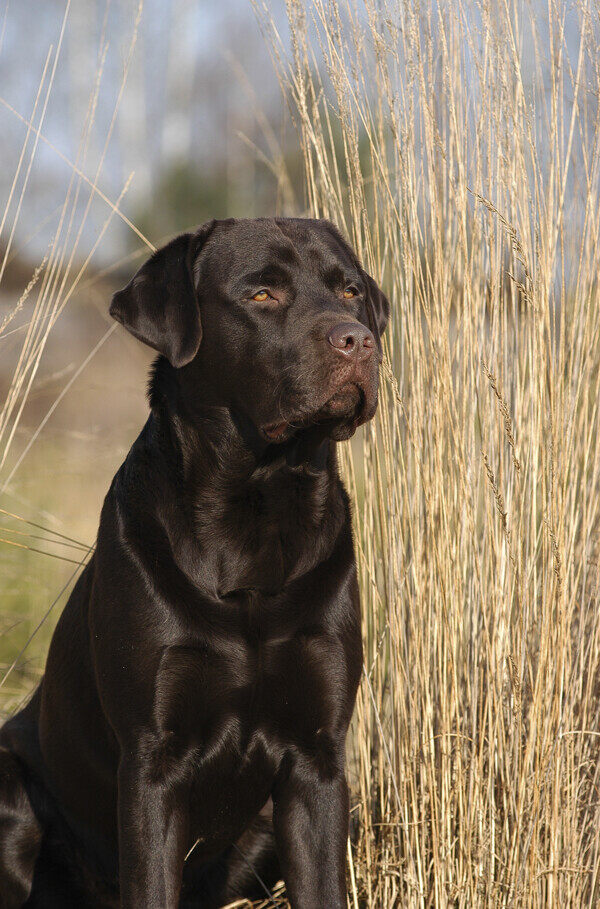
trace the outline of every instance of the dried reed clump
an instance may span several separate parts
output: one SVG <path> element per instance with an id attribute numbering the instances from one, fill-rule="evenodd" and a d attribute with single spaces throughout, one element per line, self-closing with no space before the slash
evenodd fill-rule
<path id="1" fill-rule="evenodd" d="M 355 502 L 357 547 L 364 608 L 365 670 L 350 742 L 349 770 L 354 794 L 348 902 L 355 907 L 430 906 L 592 907 L 600 901 L 600 724 L 600 612 L 598 608 L 600 308 L 597 276 L 600 160 L 600 25 L 590 4 L 491 3 L 420 4 L 387 0 L 287 0 L 292 51 L 287 55 L 266 6 L 255 5 L 296 125 L 304 158 L 307 208 L 314 215 L 332 218 L 343 228 L 392 299 L 393 318 L 385 342 L 380 411 L 361 444 L 346 448 L 343 467 Z"/>

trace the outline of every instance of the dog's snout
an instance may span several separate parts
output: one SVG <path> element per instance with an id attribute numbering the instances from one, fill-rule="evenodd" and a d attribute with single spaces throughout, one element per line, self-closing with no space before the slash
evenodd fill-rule
<path id="1" fill-rule="evenodd" d="M 347 322 L 335 326 L 328 335 L 328 341 L 337 352 L 344 356 L 354 358 L 358 360 L 364 360 L 370 357 L 375 345 L 375 340 L 373 335 L 367 327 L 357 322 Z"/>

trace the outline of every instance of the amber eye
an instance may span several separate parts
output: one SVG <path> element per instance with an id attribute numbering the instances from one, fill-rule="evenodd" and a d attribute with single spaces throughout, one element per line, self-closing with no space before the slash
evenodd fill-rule
<path id="1" fill-rule="evenodd" d="M 265 302 L 270 296 L 267 291 L 263 289 L 254 295 L 252 299 L 257 302 Z"/>
<path id="2" fill-rule="evenodd" d="M 353 298 L 357 295 L 357 291 L 352 287 L 347 287 L 344 291 L 344 295 L 343 293 L 344 298 L 349 299 Z"/>

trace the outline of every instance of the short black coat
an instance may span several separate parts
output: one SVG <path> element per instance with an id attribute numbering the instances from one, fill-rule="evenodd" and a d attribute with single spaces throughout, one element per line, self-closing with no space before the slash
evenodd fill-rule
<path id="1" fill-rule="evenodd" d="M 344 775 L 345 741 L 362 668 L 360 610 L 349 503 L 338 474 L 336 441 L 347 437 L 376 410 L 380 339 L 388 314 L 388 302 L 335 229 L 328 222 L 288 219 L 212 222 L 161 249 L 114 299 L 110 312 L 135 335 L 160 351 L 150 379 L 151 416 L 113 480 L 102 509 L 96 549 L 76 585 L 54 632 L 43 681 L 27 706 L 0 731 L 0 888 L 1 906 L 50 906 L 209 907 L 246 894 L 259 894 L 282 874 L 295 909 L 345 908 L 345 853 L 348 825 L 348 794 Z M 340 323 L 377 344 L 364 362 L 338 353 L 328 332 Z"/>

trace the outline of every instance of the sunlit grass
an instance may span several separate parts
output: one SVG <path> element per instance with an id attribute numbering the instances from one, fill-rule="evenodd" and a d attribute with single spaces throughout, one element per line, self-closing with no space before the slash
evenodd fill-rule
<path id="1" fill-rule="evenodd" d="M 267 8 L 258 8 L 284 91 L 293 109 L 304 154 L 308 207 L 314 215 L 329 217 L 342 227 L 393 301 L 378 421 L 366 431 L 363 454 L 348 450 L 345 473 L 352 491 L 360 459 L 365 489 L 357 501 L 356 540 L 364 607 L 365 672 L 351 738 L 350 770 L 355 798 L 352 863 L 360 906 L 593 906 L 598 902 L 600 733 L 599 710 L 598 511 L 600 487 L 598 245 L 599 112 L 598 19 L 587 5 L 465 4 L 357 3 L 289 0 L 292 58 L 278 41 Z"/>

